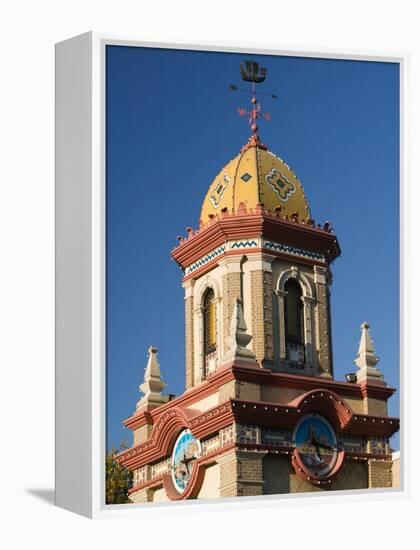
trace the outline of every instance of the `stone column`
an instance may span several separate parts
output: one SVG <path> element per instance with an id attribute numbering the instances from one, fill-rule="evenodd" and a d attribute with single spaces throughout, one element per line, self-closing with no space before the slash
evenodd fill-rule
<path id="1" fill-rule="evenodd" d="M 321 372 L 321 376 L 328 378 L 332 378 L 331 338 L 330 329 L 330 314 L 328 282 L 328 269 L 324 267 L 314 266 L 315 278 L 316 301 L 315 312 L 316 340 L 318 355 L 318 364 Z"/>
<path id="2" fill-rule="evenodd" d="M 304 332 L 305 354 L 306 366 L 314 366 L 313 343 L 313 331 L 312 312 L 313 304 L 315 300 L 309 296 L 302 296 L 301 299 L 304 305 L 303 308 Z"/>
<path id="3" fill-rule="evenodd" d="M 271 266 L 271 262 L 273 258 L 263 254 L 248 256 L 248 261 L 250 262 L 251 288 L 252 332 L 253 351 L 256 355 L 257 361 L 261 362 L 266 359 L 271 361 L 274 359 L 273 344 L 273 279 Z"/>
<path id="4" fill-rule="evenodd" d="M 224 269 L 223 282 L 222 280 L 223 288 L 222 294 L 223 298 L 223 310 L 221 313 L 223 317 L 223 332 L 222 336 L 223 348 L 220 353 L 222 357 L 227 350 L 227 346 L 225 340 L 228 334 L 232 315 L 236 301 L 236 299 L 241 297 L 241 268 L 240 266 L 241 256 L 235 256 L 233 257 L 227 257 L 222 260 L 220 264 Z"/>
<path id="5" fill-rule="evenodd" d="M 277 297 L 278 305 L 278 340 L 279 352 L 279 359 L 282 361 L 286 359 L 286 351 L 285 328 L 285 300 L 287 292 L 283 290 L 276 290 L 275 293 Z"/>
<path id="6" fill-rule="evenodd" d="M 193 343 L 198 347 L 195 351 L 194 357 L 193 374 L 193 381 L 194 385 L 200 384 L 205 378 L 204 349 L 204 308 L 200 305 L 194 309 L 194 316 L 197 320 L 196 327 L 198 327 L 197 333 Z"/>
<path id="7" fill-rule="evenodd" d="M 194 384 L 194 306 L 193 283 L 191 280 L 184 283 L 185 295 L 185 339 L 186 361 L 186 389 L 191 388 Z"/>

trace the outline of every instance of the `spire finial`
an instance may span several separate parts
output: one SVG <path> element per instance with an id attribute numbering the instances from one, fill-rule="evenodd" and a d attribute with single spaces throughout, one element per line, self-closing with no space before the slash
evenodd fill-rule
<path id="1" fill-rule="evenodd" d="M 251 93 L 251 109 L 249 110 L 242 108 L 237 109 L 238 113 L 242 116 L 248 115 L 251 134 L 247 144 L 242 148 L 242 152 L 251 147 L 258 147 L 267 151 L 267 147 L 261 141 L 258 132 L 259 129 L 258 120 L 262 115 L 266 120 L 270 120 L 270 116 L 269 113 L 262 113 L 260 104 L 257 98 L 257 93 L 260 95 L 269 95 L 273 100 L 277 97 L 273 94 L 264 94 L 256 91 L 256 85 L 264 82 L 267 73 L 267 69 L 259 66 L 259 63 L 254 61 L 248 60 L 241 62 L 240 67 L 241 76 L 244 81 L 252 83 L 252 89 L 245 90 L 234 85 L 230 85 L 230 89 L 234 91 L 246 91 L 247 93 Z"/>
<path id="2" fill-rule="evenodd" d="M 376 383 L 384 383 L 383 376 L 381 372 L 376 366 L 379 361 L 379 357 L 376 355 L 369 329 L 370 325 L 366 322 L 361 323 L 361 330 L 362 332 L 357 356 L 354 362 L 359 369 L 357 373 L 357 380 L 359 383 L 363 381 L 372 381 Z"/>
<path id="3" fill-rule="evenodd" d="M 144 375 L 144 382 L 139 387 L 140 391 L 144 393 L 144 395 L 138 402 L 136 406 L 136 410 L 144 406 L 151 407 L 155 407 L 167 402 L 169 399 L 169 395 L 162 395 L 161 393 L 166 384 L 163 380 L 161 374 L 160 367 L 157 356 L 157 348 L 150 346 L 148 350 L 148 359 Z"/>
<path id="4" fill-rule="evenodd" d="M 232 318 L 230 323 L 229 332 L 225 340 L 228 349 L 223 358 L 224 363 L 238 359 L 243 361 L 254 362 L 257 360 L 254 352 L 246 347 L 252 339 L 251 335 L 247 333 L 247 327 L 244 316 L 242 305 L 242 301 L 240 298 L 236 298 L 233 311 Z"/>

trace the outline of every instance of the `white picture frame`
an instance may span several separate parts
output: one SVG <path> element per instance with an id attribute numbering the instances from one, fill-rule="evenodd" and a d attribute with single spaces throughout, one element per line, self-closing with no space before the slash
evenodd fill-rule
<path id="1" fill-rule="evenodd" d="M 105 49 L 107 45 L 251 53 L 391 62 L 400 64 L 401 137 L 400 166 L 402 269 L 405 262 L 404 236 L 409 222 L 407 214 L 407 123 L 406 116 L 408 55 L 403 53 L 393 54 L 364 51 L 342 51 L 332 50 L 310 51 L 267 44 L 256 47 L 241 43 L 218 42 L 203 44 L 157 43 L 102 33 L 90 32 L 56 44 L 56 505 L 91 518 L 139 514 L 159 514 L 162 505 L 134 504 L 129 506 L 105 504 L 105 276 Z M 343 499 L 390 498 L 407 495 L 409 484 L 408 441 L 406 416 L 408 408 L 407 371 L 404 355 L 408 335 L 404 332 L 408 287 L 401 286 L 401 350 L 400 375 L 401 423 L 401 488 L 393 490 L 374 490 L 362 496 L 352 491 L 341 492 L 339 496 L 327 494 L 268 496 L 252 499 L 252 506 L 274 506 L 297 503 L 296 498 L 315 499 L 326 498 L 331 502 Z M 250 498 L 226 499 L 198 504 L 210 510 L 217 506 L 241 507 L 250 505 Z M 172 506 L 171 513 L 185 512 L 185 506 L 197 506 L 197 502 L 181 501 Z"/>

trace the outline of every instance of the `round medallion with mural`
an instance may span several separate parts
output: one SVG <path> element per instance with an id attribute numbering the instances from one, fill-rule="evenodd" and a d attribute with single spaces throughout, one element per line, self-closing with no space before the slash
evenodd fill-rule
<path id="1" fill-rule="evenodd" d="M 194 437 L 189 429 L 184 429 L 179 435 L 175 443 L 171 461 L 172 481 L 178 493 L 183 493 L 189 484 L 192 474 L 194 462 L 201 454 L 201 446 L 199 441 Z"/>
<path id="2" fill-rule="evenodd" d="M 339 453 L 336 433 L 328 421 L 323 417 L 314 413 L 305 416 L 301 419 L 294 431 L 293 438 L 293 445 L 295 448 L 295 456 L 300 466 L 304 469 L 305 473 L 314 479 L 325 478 L 332 474 L 337 464 Z"/>

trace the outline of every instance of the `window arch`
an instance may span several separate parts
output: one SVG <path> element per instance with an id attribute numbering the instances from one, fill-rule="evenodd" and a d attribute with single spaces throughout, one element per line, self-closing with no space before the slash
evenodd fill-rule
<path id="1" fill-rule="evenodd" d="M 216 307 L 215 294 L 212 288 L 209 288 L 204 295 L 203 306 L 204 334 L 204 355 L 207 356 L 214 353 L 217 348 L 217 340 L 216 317 Z"/>
<path id="2" fill-rule="evenodd" d="M 300 284 L 294 279 L 288 279 L 284 285 L 284 289 L 286 293 L 284 308 L 285 324 L 285 336 L 286 344 L 304 345 L 303 317 L 303 313 L 302 290 Z"/>

